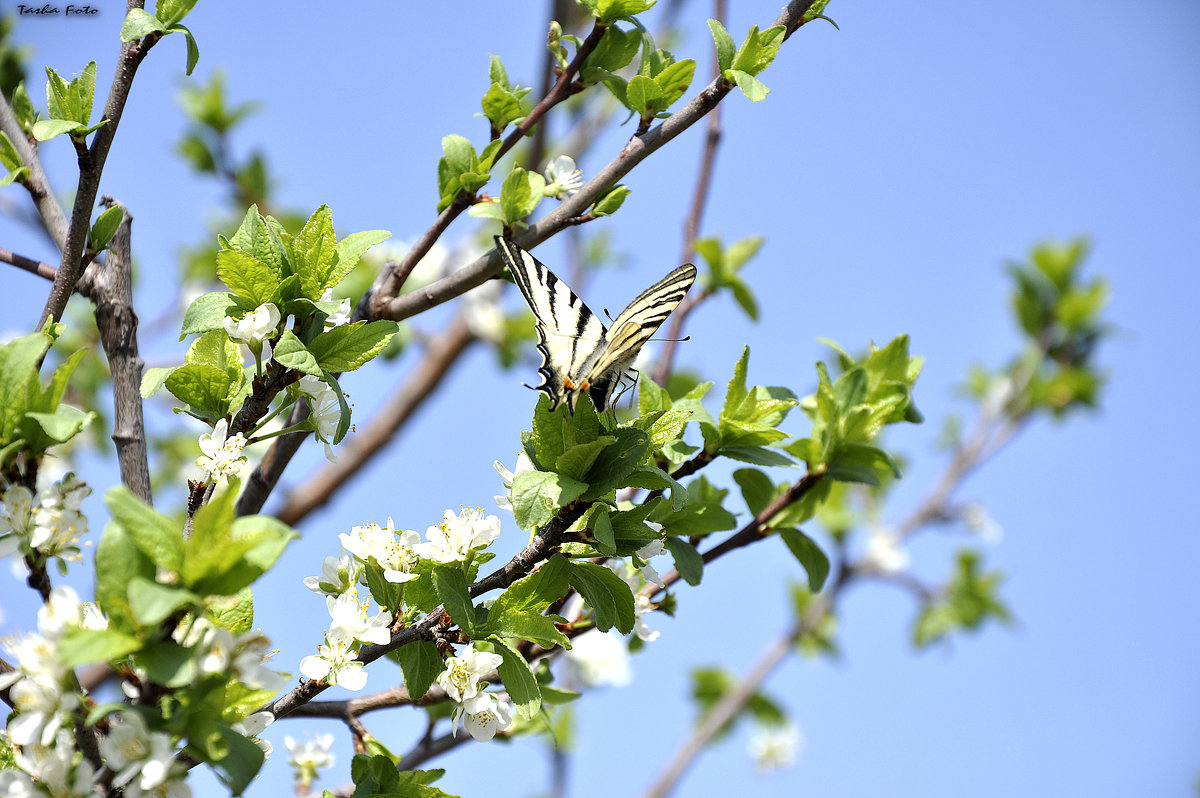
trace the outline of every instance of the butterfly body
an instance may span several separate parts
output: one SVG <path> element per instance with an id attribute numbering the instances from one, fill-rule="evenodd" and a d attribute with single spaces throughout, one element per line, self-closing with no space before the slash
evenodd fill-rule
<path id="1" fill-rule="evenodd" d="M 580 397 L 586 393 L 600 413 L 609 406 L 613 392 L 623 379 L 635 377 L 631 367 L 640 349 L 682 300 L 696 278 L 696 269 L 690 264 L 679 267 L 634 299 L 614 320 L 611 328 L 606 328 L 602 322 L 568 286 L 532 255 L 503 237 L 496 236 L 497 247 L 536 318 L 542 364 L 538 370 L 543 382 L 536 388 L 550 398 L 552 410 L 564 401 L 572 414 Z"/>

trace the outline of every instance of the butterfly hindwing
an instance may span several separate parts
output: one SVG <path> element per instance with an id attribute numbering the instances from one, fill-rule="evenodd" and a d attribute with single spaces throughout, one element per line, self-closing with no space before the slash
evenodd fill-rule
<path id="1" fill-rule="evenodd" d="M 630 368 L 640 349 L 683 299 L 696 277 L 696 270 L 691 264 L 680 266 L 636 298 L 617 316 L 611 329 L 606 329 L 602 322 L 570 288 L 531 254 L 502 237 L 496 236 L 497 247 L 535 317 L 543 363 L 539 369 L 543 379 L 537 389 L 547 394 L 553 408 L 565 400 L 572 414 L 579 396 L 586 392 L 598 411 L 606 410 L 616 386 L 625 378 L 636 378 Z"/>

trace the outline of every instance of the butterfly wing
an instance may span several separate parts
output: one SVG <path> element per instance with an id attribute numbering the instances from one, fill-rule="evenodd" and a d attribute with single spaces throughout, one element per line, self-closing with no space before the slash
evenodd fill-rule
<path id="1" fill-rule="evenodd" d="M 603 411 L 608 405 L 615 388 L 624 376 L 636 376 L 627 373 L 641 348 L 680 303 L 695 280 L 698 271 L 690 263 L 676 269 L 636 298 L 617 316 L 605 337 L 605 346 L 585 374 L 583 383 L 598 411 Z"/>
<path id="2" fill-rule="evenodd" d="M 535 317 L 542 363 L 538 370 L 543 379 L 537 390 L 544 392 L 550 400 L 552 410 L 565 400 L 572 413 L 579 393 L 580 378 L 598 357 L 605 342 L 606 331 L 602 322 L 567 285 L 528 252 L 503 237 L 495 236 L 495 242 L 498 250 L 511 271 L 518 287 Z"/>

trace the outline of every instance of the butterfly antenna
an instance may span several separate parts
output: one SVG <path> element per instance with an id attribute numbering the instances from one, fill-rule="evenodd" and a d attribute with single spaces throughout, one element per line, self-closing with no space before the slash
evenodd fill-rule
<path id="1" fill-rule="evenodd" d="M 690 340 L 690 335 L 688 335 L 678 339 L 654 338 L 647 339 L 647 341 L 662 342 L 685 342 Z"/>

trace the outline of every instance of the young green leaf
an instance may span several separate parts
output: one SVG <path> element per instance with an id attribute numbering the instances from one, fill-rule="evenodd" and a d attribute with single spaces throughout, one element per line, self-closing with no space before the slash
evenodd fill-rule
<path id="1" fill-rule="evenodd" d="M 445 664 L 434 643 L 426 640 L 414 640 L 386 655 L 401 666 L 405 685 L 411 698 L 417 700 L 424 696 L 430 687 L 445 668 Z"/>
<path id="2" fill-rule="evenodd" d="M 530 721 L 541 709 L 541 694 L 537 680 L 524 657 L 506 640 L 497 636 L 488 637 L 496 651 L 504 659 L 498 668 L 498 673 L 520 717 Z"/>
<path id="3" fill-rule="evenodd" d="M 361 321 L 334 327 L 322 333 L 312 340 L 308 347 L 321 367 L 327 372 L 344 372 L 356 370 L 381 352 L 399 328 L 397 323 L 389 320 L 379 320 L 371 322 Z"/>
<path id="4" fill-rule="evenodd" d="M 791 553 L 804 568 L 808 576 L 810 590 L 814 592 L 821 590 L 828 576 L 830 569 L 830 561 L 822 549 L 809 537 L 798 529 L 780 529 L 780 536 Z"/>
<path id="5" fill-rule="evenodd" d="M 628 585 L 611 570 L 603 566 L 587 562 L 570 562 L 569 582 L 594 610 L 597 627 L 603 632 L 615 627 L 623 634 L 631 632 L 635 621 L 633 596 Z"/>

